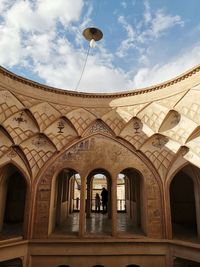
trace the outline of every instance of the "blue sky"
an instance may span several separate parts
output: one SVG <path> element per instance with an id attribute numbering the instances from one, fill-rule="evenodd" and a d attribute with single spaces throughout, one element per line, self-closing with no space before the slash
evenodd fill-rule
<path id="1" fill-rule="evenodd" d="M 103 31 L 104 37 L 90 53 L 82 79 L 77 90 L 91 92 L 114 92 L 144 87 L 161 82 L 174 77 L 200 63 L 200 23 L 199 16 L 200 0 L 120 0 L 50 0 L 0 0 L 0 65 L 20 75 L 51 86 L 75 91 L 84 64 L 88 43 L 82 36 L 82 32 L 86 27 L 95 26 Z"/>

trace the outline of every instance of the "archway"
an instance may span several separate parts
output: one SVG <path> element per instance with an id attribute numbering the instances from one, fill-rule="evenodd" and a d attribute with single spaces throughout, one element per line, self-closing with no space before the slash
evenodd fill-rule
<path id="1" fill-rule="evenodd" d="M 10 164 L 1 169 L 0 178 L 0 229 L 2 238 L 6 238 L 25 234 L 24 233 L 24 220 L 27 190 L 27 187 L 25 178 L 19 170 L 14 165 Z"/>
<path id="2" fill-rule="evenodd" d="M 87 195 L 86 204 L 86 233 L 93 234 L 111 234 L 111 198 L 112 182 L 110 174 L 106 170 L 102 169 L 96 169 L 91 171 L 87 178 L 86 197 Z M 98 207 L 98 203 L 99 205 L 99 210 Z"/>
<path id="3" fill-rule="evenodd" d="M 49 233 L 60 234 L 64 234 L 69 235 L 73 234 L 77 235 L 79 230 L 79 222 L 80 200 L 80 193 L 81 181 L 80 176 L 75 170 L 66 168 L 60 171 L 55 177 L 52 182 L 51 206 L 50 222 L 49 229 Z"/>
<path id="4" fill-rule="evenodd" d="M 171 214 L 172 234 L 173 238 L 184 239 L 188 239 L 197 237 L 197 230 L 196 209 L 196 205 L 194 185 L 194 181 L 191 173 L 187 171 L 187 167 L 185 167 L 176 174 L 173 178 L 170 185 L 170 200 Z"/>
<path id="5" fill-rule="evenodd" d="M 123 233 L 138 234 L 142 234 L 142 226 L 141 213 L 143 200 L 142 189 L 142 178 L 138 171 L 132 168 L 127 168 L 120 173 L 117 178 L 117 186 L 118 190 L 117 199 L 117 229 L 119 233 Z"/>
<path id="6" fill-rule="evenodd" d="M 148 167 L 148 162 L 142 154 L 139 155 L 134 151 L 127 147 L 118 140 L 114 140 L 110 137 L 99 135 L 94 135 L 94 136 L 86 138 L 78 142 L 65 151 L 62 152 L 41 173 L 36 182 L 36 198 L 38 199 L 36 206 L 34 217 L 33 238 L 43 237 L 45 238 L 51 233 L 53 228 L 48 227 L 50 219 L 52 225 L 53 220 L 50 214 L 52 209 L 49 204 L 52 193 L 52 181 L 55 177 L 51 175 L 57 170 L 64 169 L 67 165 L 72 169 L 77 170 L 81 175 L 81 182 L 80 213 L 79 236 L 89 235 L 86 232 L 86 205 L 86 200 L 91 198 L 86 196 L 87 192 L 86 188 L 87 178 L 91 173 L 91 166 L 93 166 L 93 170 L 98 170 L 93 175 L 100 173 L 98 169 L 108 170 L 112 175 L 112 186 L 114 190 L 112 190 L 110 195 L 112 200 L 112 219 L 112 236 L 118 235 L 117 231 L 116 218 L 117 205 L 116 196 L 116 176 L 128 167 L 126 166 L 135 166 L 139 172 L 145 175 L 140 177 L 141 185 L 141 206 L 145 208 L 141 211 L 141 228 L 147 236 L 159 238 L 163 236 L 163 224 L 162 203 L 161 199 L 162 191 L 161 182 L 157 173 L 152 168 L 150 164 Z M 108 227 L 111 220 L 105 214 L 104 218 L 108 220 Z M 148 216 L 151 216 L 151 220 L 148 220 Z M 104 176 L 108 177 L 106 172 Z M 111 182 L 111 178 L 107 180 Z M 102 147 L 103 149 L 103 157 L 102 154 Z M 87 207 L 87 212 L 90 211 Z M 148 208 L 148 215 L 147 212 L 147 206 Z"/>

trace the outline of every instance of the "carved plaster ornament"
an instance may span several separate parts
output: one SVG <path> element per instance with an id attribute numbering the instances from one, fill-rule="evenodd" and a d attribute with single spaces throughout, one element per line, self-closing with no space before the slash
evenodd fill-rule
<path id="1" fill-rule="evenodd" d="M 156 135 L 153 142 L 152 143 L 153 146 L 159 148 L 159 149 L 163 148 L 163 147 L 168 141 L 169 140 L 165 137 L 158 135 Z"/>
<path id="2" fill-rule="evenodd" d="M 32 144 L 36 147 L 39 148 L 40 146 L 44 146 L 46 143 L 46 141 L 44 137 L 40 135 L 36 137 L 32 140 Z"/>
<path id="3" fill-rule="evenodd" d="M 59 122 L 58 120 L 57 128 L 60 130 L 56 133 L 64 133 L 62 130 L 65 128 L 64 123 L 63 119 L 62 121 L 61 119 Z"/>
<path id="4" fill-rule="evenodd" d="M 90 129 L 91 130 L 87 133 L 89 134 L 98 133 L 98 132 L 107 134 L 111 135 L 111 134 L 110 132 L 102 122 L 97 120 L 92 126 Z"/>
<path id="5" fill-rule="evenodd" d="M 28 122 L 22 117 L 24 116 L 24 112 L 22 112 L 24 111 L 20 112 L 19 116 L 13 118 L 13 121 L 16 121 L 18 124 L 19 125 L 24 122 L 24 123 Z"/>
<path id="6" fill-rule="evenodd" d="M 11 147 L 7 155 L 10 159 L 15 158 L 17 156 L 17 152 L 15 151 L 13 147 Z"/>

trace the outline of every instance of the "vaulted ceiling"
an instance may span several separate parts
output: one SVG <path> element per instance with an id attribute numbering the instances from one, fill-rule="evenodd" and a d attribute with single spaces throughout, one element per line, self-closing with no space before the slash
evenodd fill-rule
<path id="1" fill-rule="evenodd" d="M 0 73 L 0 165 L 13 160 L 25 167 L 30 176 L 36 177 L 39 171 L 49 159 L 80 139 L 93 133 L 100 133 L 117 138 L 132 145 L 134 149 L 144 154 L 153 164 L 161 176 L 165 176 L 169 167 L 180 151 L 185 150 L 184 158 L 200 168 L 200 83 L 199 66 L 185 74 L 173 80 L 154 87 L 120 94 L 93 95 L 53 89 L 35 83 L 17 76 L 1 68 Z"/>

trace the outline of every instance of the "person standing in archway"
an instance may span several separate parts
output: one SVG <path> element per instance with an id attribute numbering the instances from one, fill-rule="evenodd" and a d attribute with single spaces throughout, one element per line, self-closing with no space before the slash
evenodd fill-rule
<path id="1" fill-rule="evenodd" d="M 102 204 L 103 213 L 107 213 L 108 198 L 108 190 L 103 187 L 101 194 Z"/>
<path id="2" fill-rule="evenodd" d="M 101 201 L 100 197 L 98 193 L 96 193 L 95 200 L 95 210 L 96 212 L 100 212 L 100 209 Z"/>

